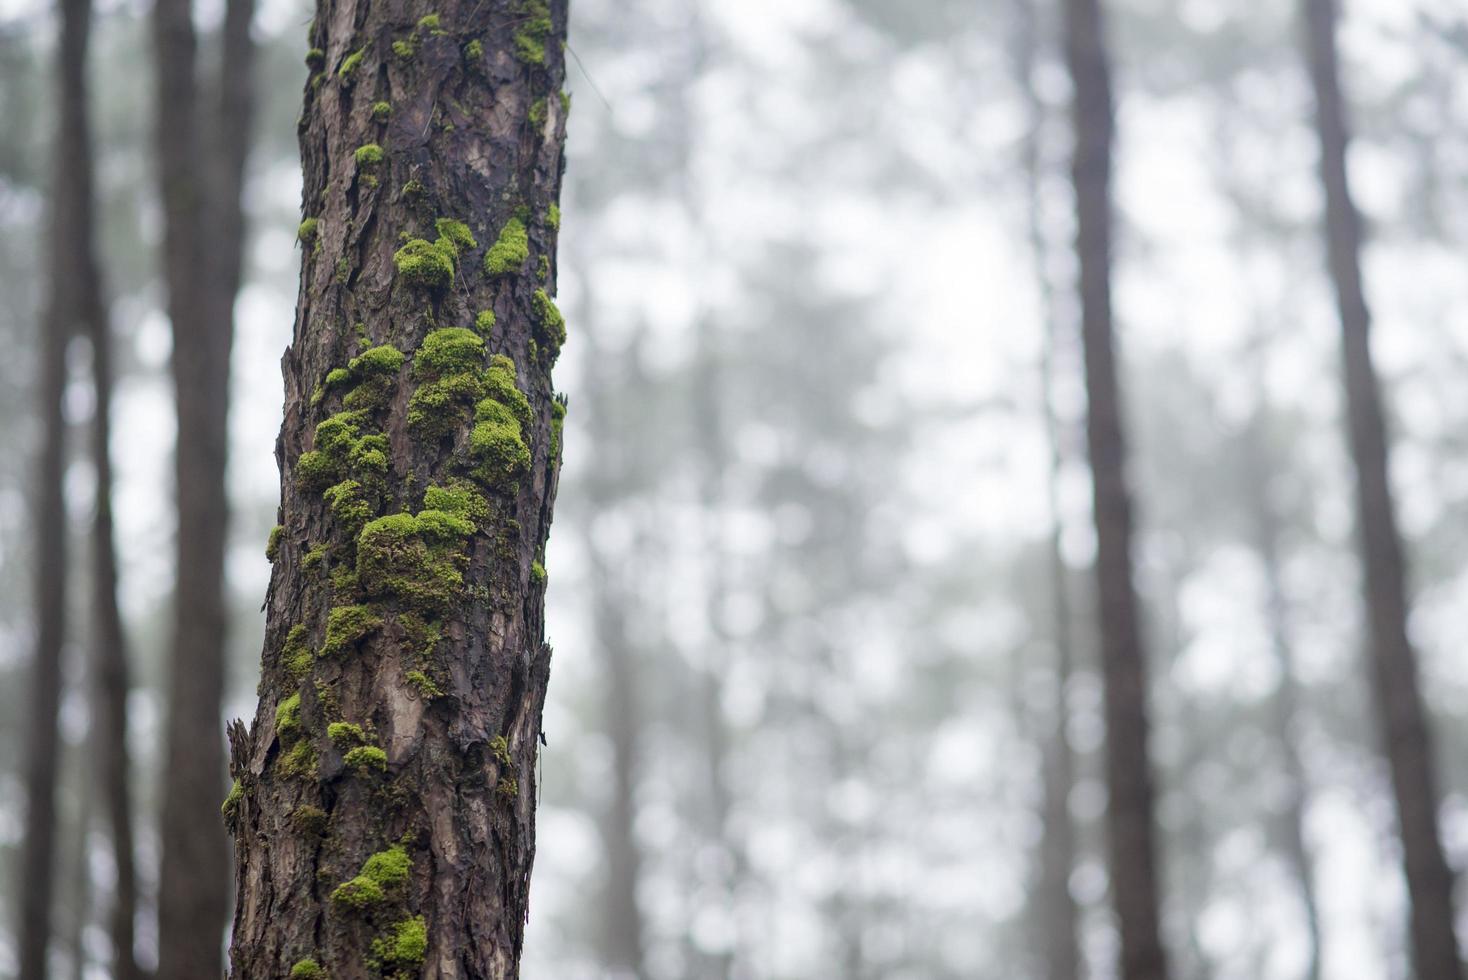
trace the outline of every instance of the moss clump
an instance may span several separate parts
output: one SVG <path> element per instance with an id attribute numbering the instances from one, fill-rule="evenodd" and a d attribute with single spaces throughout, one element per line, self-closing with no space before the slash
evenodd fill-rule
<path id="1" fill-rule="evenodd" d="M 293 679 L 298 681 L 308 675 L 314 663 L 314 654 L 307 641 L 307 631 L 304 625 L 296 624 L 290 628 L 281 652 L 281 663 Z"/>
<path id="2" fill-rule="evenodd" d="M 392 111 L 392 107 L 390 103 L 386 101 L 378 101 L 373 103 L 371 113 L 373 120 L 380 123 L 386 121 L 391 115 Z"/>
<path id="3" fill-rule="evenodd" d="M 363 865 L 360 873 L 333 891 L 332 900 L 338 904 L 357 909 L 365 908 L 383 902 L 392 890 L 407 882 L 411 871 L 411 861 L 405 849 L 399 844 L 387 850 L 371 855 Z"/>
<path id="4" fill-rule="evenodd" d="M 373 512 L 372 506 L 362 495 L 362 486 L 357 480 L 347 479 L 332 486 L 322 493 L 335 518 L 354 533 L 363 524 L 370 518 Z"/>
<path id="5" fill-rule="evenodd" d="M 295 469 L 295 484 L 298 489 L 305 492 L 318 492 L 333 483 L 336 477 L 336 465 L 327 454 L 318 450 L 310 450 L 298 457 Z"/>
<path id="6" fill-rule="evenodd" d="M 484 310 L 477 314 L 475 321 L 475 330 L 483 337 L 487 339 L 491 336 L 494 327 L 496 323 L 496 316 L 494 312 L 490 310 Z"/>
<path id="7" fill-rule="evenodd" d="M 547 59 L 546 45 L 554 30 L 548 5 L 542 0 L 521 0 L 520 11 L 524 19 L 513 37 L 516 58 L 527 65 L 544 66 Z"/>
<path id="8" fill-rule="evenodd" d="M 542 127 L 546 120 L 546 114 L 547 104 L 546 99 L 542 96 L 533 101 L 528 112 L 528 119 L 532 126 L 538 129 Z"/>
<path id="9" fill-rule="evenodd" d="M 372 949 L 374 956 L 386 966 L 409 970 L 420 965 L 426 956 L 427 946 L 426 922 L 421 915 L 394 924 L 387 935 L 374 940 Z"/>
<path id="10" fill-rule="evenodd" d="M 550 350 L 552 357 L 558 354 L 566 339 L 567 333 L 564 317 L 544 289 L 537 289 L 532 297 L 533 328 L 536 338 L 542 345 Z"/>
<path id="11" fill-rule="evenodd" d="M 559 396 L 552 401 L 551 436 L 551 455 L 553 459 L 560 456 L 563 429 L 567 406 L 564 396 Z"/>
<path id="12" fill-rule="evenodd" d="M 303 557 L 301 563 L 302 570 L 308 572 L 313 570 L 325 560 L 328 548 L 326 544 L 322 543 L 310 548 Z"/>
<path id="13" fill-rule="evenodd" d="M 517 373 L 514 363 L 508 356 L 500 354 L 493 357 L 490 366 L 485 374 L 485 386 L 487 397 L 508 408 L 522 427 L 529 427 L 532 418 L 530 405 L 526 397 L 517 387 Z"/>
<path id="14" fill-rule="evenodd" d="M 395 347 L 389 344 L 371 348 L 351 360 L 348 365 L 350 373 L 362 377 L 374 374 L 397 374 L 405 359 L 405 355 Z"/>
<path id="15" fill-rule="evenodd" d="M 538 260 L 537 269 L 537 277 L 543 282 L 548 280 L 551 266 L 549 257 L 545 255 L 541 255 Z"/>
<path id="16" fill-rule="evenodd" d="M 319 48 L 312 48 L 305 54 L 305 64 L 313 70 L 319 69 L 324 65 L 325 59 L 325 52 Z"/>
<path id="17" fill-rule="evenodd" d="M 328 826 L 328 816 L 323 809 L 304 803 L 293 810 L 290 817 L 293 824 L 300 833 L 304 836 L 312 838 L 323 836 Z"/>
<path id="18" fill-rule="evenodd" d="M 385 898 L 383 890 L 377 883 L 362 876 L 358 876 L 338 886 L 332 893 L 332 901 L 339 906 L 356 910 L 366 909 L 381 903 Z"/>
<path id="19" fill-rule="evenodd" d="M 442 696 L 443 691 L 426 673 L 420 670 L 409 670 L 404 675 L 404 679 L 407 684 L 415 689 L 422 698 L 429 699 Z"/>
<path id="20" fill-rule="evenodd" d="M 289 777 L 312 778 L 316 776 L 317 755 L 310 739 L 301 739 L 296 742 L 290 751 L 281 757 L 278 764 L 283 775 Z"/>
<path id="21" fill-rule="evenodd" d="M 364 774 L 372 770 L 386 772 L 387 760 L 385 750 L 375 746 L 361 746 L 348 751 L 343 760 L 346 767 L 359 773 Z"/>
<path id="22" fill-rule="evenodd" d="M 299 693 L 295 693 L 281 702 L 277 707 L 275 714 L 275 731 L 278 738 L 284 743 L 292 742 L 302 734 L 302 725 L 300 717 L 301 701 Z"/>
<path id="23" fill-rule="evenodd" d="M 224 817 L 229 818 L 233 816 L 244 796 L 242 785 L 236 780 L 226 798 L 221 805 L 221 812 Z"/>
<path id="24" fill-rule="evenodd" d="M 482 59 L 484 54 L 482 41 L 475 39 L 467 43 L 464 49 L 465 57 L 471 61 L 478 61 Z"/>
<path id="25" fill-rule="evenodd" d="M 335 368 L 328 372 L 323 384 L 328 388 L 335 387 L 348 383 L 351 379 L 351 372 L 343 368 Z"/>
<path id="26" fill-rule="evenodd" d="M 283 525 L 276 524 L 272 529 L 269 534 L 265 551 L 265 555 L 268 561 L 272 563 L 276 560 L 278 556 L 280 543 L 284 534 L 285 529 Z"/>
<path id="27" fill-rule="evenodd" d="M 461 566 L 466 560 L 461 544 L 474 530 L 472 521 L 447 511 L 423 510 L 417 515 L 403 513 L 384 516 L 368 523 L 358 537 L 357 572 L 359 585 L 368 597 L 399 600 L 413 610 L 434 614 L 445 611 L 458 597 L 463 585 Z"/>
<path id="28" fill-rule="evenodd" d="M 507 766 L 511 764 L 511 758 L 508 743 L 506 737 L 502 735 L 496 735 L 490 741 L 489 746 L 492 756 L 502 765 Z"/>
<path id="29" fill-rule="evenodd" d="M 398 40 L 393 42 L 392 49 L 395 55 L 400 58 L 406 60 L 410 60 L 416 56 L 416 44 L 411 40 Z"/>
<path id="30" fill-rule="evenodd" d="M 330 741 L 340 749 L 348 749 L 360 745 L 366 744 L 370 741 L 363 729 L 358 725 L 346 722 L 333 722 L 328 725 L 327 733 Z"/>
<path id="31" fill-rule="evenodd" d="M 354 161 L 359 169 L 375 166 L 383 161 L 384 153 L 379 144 L 369 143 L 358 147 L 354 153 Z"/>
<path id="32" fill-rule="evenodd" d="M 308 957 L 297 961 L 290 970 L 290 980 L 327 980 L 327 975 L 324 969 L 313 959 Z"/>
<path id="33" fill-rule="evenodd" d="M 328 614 L 326 633 L 320 655 L 327 657 L 335 656 L 346 651 L 361 642 L 364 638 L 383 626 L 382 618 L 369 606 L 360 605 L 334 607 Z"/>
<path id="34" fill-rule="evenodd" d="M 457 483 L 445 487 L 431 486 L 425 491 L 423 506 L 425 511 L 434 511 L 446 513 L 477 522 L 485 521 L 490 515 L 489 504 L 482 495 L 467 484 Z"/>
<path id="35" fill-rule="evenodd" d="M 504 776 L 498 782 L 496 788 L 497 793 L 503 798 L 507 800 L 513 800 L 518 796 L 519 788 L 517 779 L 510 776 Z"/>
<path id="36" fill-rule="evenodd" d="M 521 424 L 510 408 L 492 399 L 485 399 L 476 406 L 476 423 L 470 435 L 470 451 L 478 463 L 475 475 L 487 483 L 500 488 L 508 488 L 530 465 L 530 453 L 524 441 Z"/>
<path id="37" fill-rule="evenodd" d="M 445 245 L 443 238 L 438 242 L 430 242 L 424 238 L 410 240 L 394 253 L 394 260 L 399 276 L 410 285 L 427 288 L 444 288 L 452 282 L 455 272 L 456 251 L 451 244 Z"/>
<path id="38" fill-rule="evenodd" d="M 429 13 L 420 18 L 417 24 L 417 28 L 433 32 L 439 32 L 441 29 L 441 21 L 438 13 Z"/>
<path id="39" fill-rule="evenodd" d="M 315 240 L 318 234 L 319 226 L 319 218 L 312 216 L 307 216 L 300 224 L 298 228 L 298 241 L 304 244 L 309 244 Z"/>
<path id="40" fill-rule="evenodd" d="M 405 197 L 417 196 L 424 193 L 425 187 L 420 180 L 415 178 L 409 180 L 403 185 L 402 194 Z"/>
<path id="41" fill-rule="evenodd" d="M 461 327 L 450 327 L 432 331 L 427 335 L 414 355 L 413 368 L 416 377 L 429 380 L 477 369 L 482 365 L 485 351 L 484 340 L 471 330 Z"/>
<path id="42" fill-rule="evenodd" d="M 463 419 L 469 407 L 485 393 L 481 369 L 485 351 L 484 340 L 471 329 L 451 326 L 430 332 L 414 356 L 412 370 L 421 383 L 410 399 L 407 420 L 410 427 L 425 438 L 441 438 Z"/>
<path id="43" fill-rule="evenodd" d="M 547 574 L 543 564 L 539 561 L 533 561 L 531 568 L 531 574 L 532 582 L 538 587 L 543 586 L 547 578 Z"/>
<path id="44" fill-rule="evenodd" d="M 520 218 L 516 217 L 510 219 L 501 231 L 496 242 L 485 255 L 484 266 L 487 273 L 496 276 L 512 274 L 521 270 L 529 255 L 528 237 L 524 224 Z"/>
<path id="45" fill-rule="evenodd" d="M 456 251 L 478 247 L 478 244 L 468 226 L 463 222 L 456 219 L 440 217 L 436 220 L 435 225 L 436 230 L 441 240 L 446 240 L 454 246 Z"/>
<path id="46" fill-rule="evenodd" d="M 552 204 L 547 208 L 544 219 L 544 224 L 553 231 L 559 230 L 561 218 L 560 207 L 556 204 Z"/>
<path id="47" fill-rule="evenodd" d="M 365 55 L 366 45 L 347 55 L 343 60 L 338 71 L 339 78 L 346 79 L 353 75 L 360 65 Z"/>

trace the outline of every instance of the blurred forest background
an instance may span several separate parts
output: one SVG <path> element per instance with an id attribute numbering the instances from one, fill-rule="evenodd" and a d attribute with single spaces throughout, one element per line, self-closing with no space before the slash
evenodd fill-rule
<path id="1" fill-rule="evenodd" d="M 556 384 L 569 395 L 564 469 L 548 559 L 552 670 L 525 976 L 532 978 L 1035 978 L 1117 976 L 1104 821 L 1108 799 L 1070 165 L 1072 129 L 1060 5 L 1042 0 L 746 0 L 575 0 L 570 31 L 572 102 L 560 249 L 561 306 L 574 327 Z M 1315 107 L 1299 8 L 1265 0 L 1110 0 L 1107 27 L 1116 97 L 1114 296 L 1137 528 L 1132 550 L 1149 660 L 1163 936 L 1176 978 L 1369 980 L 1409 976 L 1408 904 L 1390 777 L 1375 723 L 1340 367 L 1340 320 L 1325 257 Z M 1411 623 L 1437 756 L 1441 844 L 1452 867 L 1468 864 L 1468 438 L 1468 13 L 1455 0 L 1346 0 L 1338 29 L 1354 191 L 1367 228 L 1363 273 L 1393 444 L 1391 475 L 1409 567 Z M 175 574 L 173 342 L 164 298 L 148 2 L 98 0 L 89 62 L 100 261 L 111 337 L 111 500 L 127 655 L 137 961 L 157 963 L 166 699 Z M 45 338 L 59 16 L 41 0 L 0 0 L 0 297 L 0 733 L 0 976 L 20 976 L 22 860 L 38 608 Z M 253 15 L 255 109 L 243 174 L 245 241 L 230 368 L 225 719 L 253 714 L 279 475 L 273 455 L 298 274 L 300 172 L 295 135 L 310 9 L 300 0 L 261 0 Z M 106 714 L 95 686 L 94 517 L 99 510 L 93 341 L 79 336 L 64 349 L 63 544 L 72 573 L 64 604 L 49 955 L 53 977 L 109 977 L 120 866 L 97 765 Z M 199 0 L 203 66 L 217 60 L 224 4 Z"/>

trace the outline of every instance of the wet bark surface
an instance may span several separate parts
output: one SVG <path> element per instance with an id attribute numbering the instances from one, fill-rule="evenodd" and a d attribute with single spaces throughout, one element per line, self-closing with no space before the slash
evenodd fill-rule
<path id="1" fill-rule="evenodd" d="M 565 328 L 551 300 L 566 103 L 561 96 L 566 4 L 511 0 L 437 4 L 321 0 L 310 34 L 310 79 L 299 133 L 305 170 L 302 283 L 292 346 L 283 359 L 286 407 L 277 453 L 282 470 L 281 526 L 274 535 L 259 709 L 249 728 L 231 726 L 233 789 L 224 810 L 237 846 L 232 975 L 253 980 L 286 976 L 507 978 L 518 975 L 534 845 L 535 771 L 550 652 L 544 640 L 544 553 L 559 465 L 561 415 L 550 380 Z"/>

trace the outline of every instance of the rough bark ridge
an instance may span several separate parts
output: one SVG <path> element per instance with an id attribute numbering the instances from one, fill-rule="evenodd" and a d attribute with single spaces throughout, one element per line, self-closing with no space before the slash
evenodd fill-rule
<path id="1" fill-rule="evenodd" d="M 1363 584 L 1371 635 L 1370 658 L 1381 735 L 1391 772 L 1411 906 L 1410 929 L 1414 963 L 1418 977 L 1448 980 L 1462 976 L 1453 922 L 1453 874 L 1446 862 L 1437 825 L 1438 796 L 1431 742 L 1419 685 L 1417 659 L 1407 633 L 1406 573 L 1389 481 L 1388 442 L 1379 387 L 1370 350 L 1370 315 L 1364 294 L 1360 265 L 1361 221 L 1349 191 L 1346 162 L 1348 143 L 1335 37 L 1337 15 L 1334 0 L 1305 0 L 1304 11 L 1310 70 L 1316 98 L 1321 177 L 1326 196 L 1325 229 L 1329 269 L 1334 284 L 1342 329 L 1342 348 L 1349 440 L 1357 476 L 1358 534 L 1364 568 Z"/>
<path id="2" fill-rule="evenodd" d="M 551 299 L 566 103 L 562 95 L 565 0 L 488 0 L 372 5 L 356 0 L 320 0 L 306 58 L 312 68 L 300 130 L 304 169 L 303 273 L 293 343 L 283 361 L 287 407 L 276 455 L 283 471 L 281 521 L 267 550 L 275 565 L 269 595 L 259 708 L 249 731 L 231 725 L 233 789 L 223 808 L 237 846 L 232 975 L 243 980 L 324 977 L 512 978 L 517 977 L 534 847 L 534 774 L 550 651 L 543 639 L 544 550 L 558 471 L 563 404 L 554 399 L 550 375 L 566 329 Z"/>
<path id="3" fill-rule="evenodd" d="M 96 271 L 89 237 L 84 249 L 80 238 L 90 233 L 91 195 L 85 76 L 91 13 L 88 0 L 62 0 L 57 63 L 59 95 L 55 151 L 56 179 L 51 199 L 50 284 L 47 308 L 41 325 L 43 333 L 39 414 L 42 421 L 42 445 L 36 485 L 35 593 L 37 637 L 30 701 L 31 728 L 26 747 L 27 819 L 21 866 L 20 920 L 18 934 L 20 976 L 46 978 L 53 894 L 56 811 L 55 793 L 59 738 L 57 718 L 61 689 L 67 571 L 65 513 L 62 484 L 65 455 L 65 425 L 61 407 L 66 378 L 66 346 L 85 310 L 80 300 L 88 279 L 95 281 Z"/>
<path id="4" fill-rule="evenodd" d="M 1065 7 L 1066 55 L 1074 91 L 1073 114 L 1075 141 L 1072 178 L 1075 186 L 1083 345 L 1088 403 L 1087 437 L 1092 474 L 1107 745 L 1106 769 L 1109 798 L 1107 813 L 1112 898 L 1121 933 L 1121 975 L 1130 980 L 1162 980 L 1168 973 L 1159 931 L 1159 896 L 1153 804 L 1154 793 L 1148 751 L 1147 682 L 1131 556 L 1132 514 L 1125 472 L 1126 451 L 1113 339 L 1110 280 L 1112 221 L 1110 194 L 1113 117 L 1109 69 L 1099 0 L 1067 0 Z"/>

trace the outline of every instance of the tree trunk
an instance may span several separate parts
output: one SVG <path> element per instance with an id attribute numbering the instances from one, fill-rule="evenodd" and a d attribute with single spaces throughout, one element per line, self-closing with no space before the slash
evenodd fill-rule
<path id="1" fill-rule="evenodd" d="M 1037 93 L 1034 76 L 1041 40 L 1033 5 L 1027 0 L 1016 3 L 1015 73 L 1025 99 L 1027 127 L 1021 150 L 1026 190 L 1026 229 L 1045 330 L 1039 367 L 1041 404 L 1050 458 L 1047 479 L 1050 531 L 1047 541 L 1052 626 L 1055 654 L 1051 725 L 1043 745 L 1040 861 L 1037 902 L 1037 947 L 1042 954 L 1047 980 L 1079 980 L 1082 959 L 1078 941 L 1080 912 L 1069 886 L 1076 862 L 1076 829 L 1068 807 L 1075 780 L 1075 755 L 1068 736 L 1067 690 L 1075 662 L 1068 574 L 1061 552 L 1062 514 L 1059 499 L 1059 483 L 1064 457 L 1061 426 L 1055 410 L 1053 395 L 1058 327 L 1054 291 L 1048 270 L 1050 254 L 1040 211 L 1044 170 L 1040 147 L 1047 113 Z"/>
<path id="2" fill-rule="evenodd" d="M 87 312 L 79 302 L 88 282 L 96 282 L 95 253 L 80 242 L 90 232 L 92 202 L 85 76 L 91 19 L 89 0 L 62 0 L 57 60 L 59 89 L 50 250 L 50 287 L 44 319 L 39 394 L 43 438 L 36 485 L 35 594 L 37 640 L 30 699 L 31 727 L 26 747 L 27 817 L 21 862 L 19 948 L 20 976 L 42 980 L 46 977 L 55 865 L 56 780 L 59 758 L 58 713 L 61 687 L 67 571 L 64 497 L 65 433 L 62 402 L 66 380 L 66 348 L 79 320 Z"/>
<path id="3" fill-rule="evenodd" d="M 226 6 L 215 125 L 202 135 L 194 33 L 189 0 L 156 0 L 154 21 L 158 74 L 158 157 L 165 216 L 165 267 L 174 340 L 172 363 L 178 412 L 176 475 L 179 520 L 173 658 L 170 673 L 167 762 L 163 810 L 163 854 L 160 875 L 160 980 L 185 980 L 219 973 L 222 928 L 227 915 L 226 842 L 214 820 L 224 771 L 220 723 L 227 625 L 224 592 L 224 561 L 228 515 L 226 477 L 229 358 L 233 332 L 232 309 L 239 282 L 243 236 L 240 195 L 252 116 L 250 24 L 253 0 L 229 0 Z"/>
<path id="4" fill-rule="evenodd" d="M 494 0 L 389 6 L 320 0 L 307 58 L 313 69 L 300 129 L 305 170 L 302 280 L 293 344 L 283 360 L 287 406 L 277 452 L 283 471 L 281 521 L 269 549 L 273 561 L 259 707 L 249 731 L 231 725 L 231 768 L 237 782 L 223 808 L 236 843 L 236 900 L 231 958 L 234 978 L 333 977 L 513 978 L 518 974 L 534 846 L 535 770 L 550 651 L 544 640 L 544 548 L 558 474 L 561 406 L 553 397 L 550 373 L 566 331 L 551 298 L 566 103 L 562 99 L 565 0 Z"/>
<path id="5" fill-rule="evenodd" d="M 1330 274 L 1334 284 L 1341 323 L 1348 434 L 1357 477 L 1358 533 L 1364 570 L 1363 585 L 1370 629 L 1370 662 L 1380 729 L 1391 772 L 1411 906 L 1410 931 L 1414 963 L 1418 977 L 1449 980 L 1462 976 L 1453 922 L 1453 875 L 1445 858 L 1437 827 L 1438 796 L 1431 743 L 1418 678 L 1416 655 L 1407 635 L 1406 571 L 1389 482 L 1388 443 L 1378 382 L 1370 352 L 1370 316 L 1363 289 L 1360 265 L 1361 221 L 1349 191 L 1346 164 L 1348 141 L 1335 38 L 1336 12 L 1334 0 L 1304 0 L 1309 66 L 1316 99 L 1321 178 L 1326 196 L 1325 233 Z"/>
<path id="6" fill-rule="evenodd" d="M 1126 452 L 1113 338 L 1110 281 L 1112 231 L 1110 180 L 1113 133 L 1112 95 L 1099 0 L 1067 0 L 1065 7 L 1066 54 L 1074 92 L 1073 117 L 1075 144 L 1072 175 L 1075 186 L 1083 343 L 1088 404 L 1087 437 L 1092 474 L 1094 516 L 1097 533 L 1097 569 L 1107 743 L 1108 827 L 1112 897 L 1121 936 L 1121 975 L 1128 980 L 1160 980 L 1168 975 L 1159 929 L 1159 898 L 1151 770 L 1148 749 L 1147 682 L 1131 556 L 1132 513 L 1125 473 Z"/>

